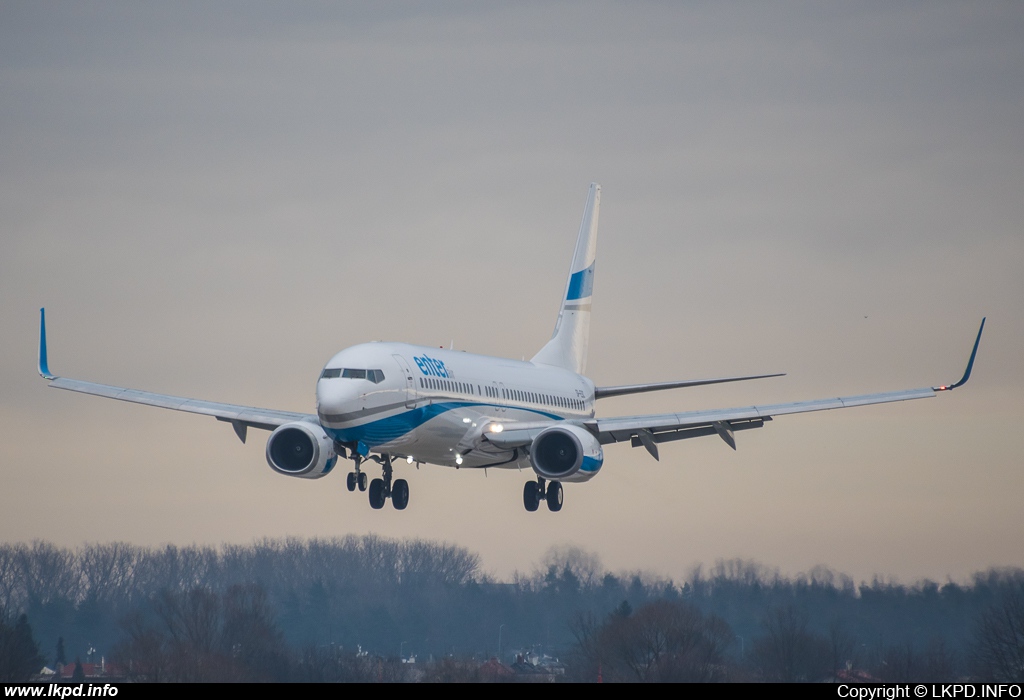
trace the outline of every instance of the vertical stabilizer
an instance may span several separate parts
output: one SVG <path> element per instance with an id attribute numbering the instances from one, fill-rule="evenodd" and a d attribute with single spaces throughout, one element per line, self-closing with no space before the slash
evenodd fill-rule
<path id="1" fill-rule="evenodd" d="M 591 310 L 600 199 L 600 184 L 591 183 L 572 262 L 554 332 L 549 342 L 532 358 L 532 362 L 564 368 L 582 374 L 586 365 Z"/>

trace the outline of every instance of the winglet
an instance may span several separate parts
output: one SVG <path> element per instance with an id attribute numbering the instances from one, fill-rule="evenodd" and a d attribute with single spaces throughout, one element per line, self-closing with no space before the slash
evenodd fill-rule
<path id="1" fill-rule="evenodd" d="M 44 379 L 51 380 L 57 378 L 50 371 L 48 366 L 45 321 L 45 308 L 40 308 L 40 328 L 39 343 L 38 366 L 38 372 Z"/>
<path id="2" fill-rule="evenodd" d="M 986 318 L 983 317 L 976 340 L 965 371 L 961 379 L 957 382 L 951 385 L 945 385 L 933 388 L 936 391 L 944 391 L 954 389 L 963 385 L 969 380 L 974 364 Z"/>

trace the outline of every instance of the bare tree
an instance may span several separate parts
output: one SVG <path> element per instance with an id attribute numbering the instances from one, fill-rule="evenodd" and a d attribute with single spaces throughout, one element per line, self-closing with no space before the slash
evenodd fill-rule
<path id="1" fill-rule="evenodd" d="M 667 682 L 706 682 L 724 679 L 724 651 L 733 638 L 727 624 L 716 616 L 704 617 L 694 606 L 678 601 L 658 600 L 631 611 L 626 605 L 610 615 L 600 627 L 592 616 L 583 614 L 577 616 L 570 625 L 577 642 L 574 659 L 579 669 L 580 680 L 594 680 L 599 672 L 605 680 L 612 681 Z"/>
<path id="2" fill-rule="evenodd" d="M 16 549 L 16 560 L 20 569 L 29 600 L 37 604 L 44 604 L 56 601 L 64 601 L 79 602 L 82 590 L 80 574 L 73 553 L 66 549 L 60 548 L 48 542 L 36 541 L 30 546 L 19 545 Z"/>
<path id="3" fill-rule="evenodd" d="M 197 587 L 183 593 L 169 590 L 162 591 L 154 602 L 154 608 L 168 636 L 167 648 L 170 659 L 168 680 L 176 681 L 197 682 L 213 680 L 214 670 L 221 663 L 213 658 L 218 638 L 221 614 L 218 596 L 210 589 Z"/>
<path id="4" fill-rule="evenodd" d="M 169 654 L 167 634 L 150 622 L 140 610 L 134 610 L 122 619 L 121 624 L 125 636 L 114 650 L 114 658 L 123 665 L 129 678 L 149 682 L 161 682 L 169 679 Z"/>
<path id="5" fill-rule="evenodd" d="M 958 664 L 957 655 L 950 651 L 944 639 L 937 638 L 932 641 L 925 653 L 923 665 L 924 669 L 924 675 L 920 680 L 936 683 L 951 682 L 955 681 L 958 676 L 957 670 Z"/>
<path id="6" fill-rule="evenodd" d="M 835 618 L 829 626 L 828 635 L 828 649 L 832 672 L 832 680 L 837 681 L 840 672 L 847 668 L 847 664 L 854 665 L 855 661 L 853 657 L 856 644 L 854 637 L 848 633 L 846 627 L 841 620 Z"/>
<path id="7" fill-rule="evenodd" d="M 0 611 L 16 609 L 22 605 L 25 594 L 22 579 L 19 573 L 18 559 L 16 548 L 8 544 L 2 544 L 0 548 Z"/>
<path id="8" fill-rule="evenodd" d="M 221 631 L 220 645 L 223 650 L 229 653 L 234 661 L 244 667 L 248 674 L 247 680 L 269 680 L 280 681 L 287 680 L 288 665 L 287 652 L 282 634 L 276 625 L 274 612 L 262 587 L 252 584 L 231 586 L 223 598 L 223 627 Z"/>
<path id="9" fill-rule="evenodd" d="M 84 596 L 103 601 L 114 601 L 124 604 L 130 603 L 136 596 L 136 574 L 139 563 L 145 554 L 140 548 L 123 542 L 116 542 L 108 544 L 96 544 L 83 547 L 78 551 L 76 559 L 81 573 Z"/>
<path id="10" fill-rule="evenodd" d="M 921 675 L 920 661 L 911 644 L 906 643 L 885 648 L 880 664 L 876 671 L 877 676 L 884 682 L 901 683 L 922 680 Z"/>
<path id="11" fill-rule="evenodd" d="M 601 626 L 593 613 L 578 611 L 569 621 L 568 626 L 576 642 L 575 646 L 571 654 L 570 668 L 576 681 L 592 681 L 598 678 L 602 671 L 602 667 L 605 660 L 602 656 L 603 650 L 601 643 Z"/>
<path id="12" fill-rule="evenodd" d="M 829 667 L 827 641 L 808 631 L 808 616 L 791 605 L 769 609 L 762 624 L 764 635 L 755 640 L 752 656 L 760 674 L 766 680 L 778 682 L 817 682 L 827 675 Z"/>
<path id="13" fill-rule="evenodd" d="M 999 601 L 981 614 L 976 627 L 972 652 L 972 660 L 977 676 L 986 681 L 1017 683 L 1024 682 L 1024 583 L 1016 582 L 1013 587 L 1003 593 Z"/>

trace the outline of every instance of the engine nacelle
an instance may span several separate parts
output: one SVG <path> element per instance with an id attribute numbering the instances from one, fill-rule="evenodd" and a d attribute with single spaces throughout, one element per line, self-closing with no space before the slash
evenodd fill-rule
<path id="1" fill-rule="evenodd" d="M 278 427 L 270 436 L 266 445 L 266 458 L 273 471 L 289 476 L 312 479 L 321 477 L 330 472 L 337 462 L 337 458 L 332 440 L 319 425 L 302 422 L 291 422 Z"/>
<path id="2" fill-rule="evenodd" d="M 530 461 L 535 472 L 541 477 L 562 482 L 580 482 L 589 480 L 598 472 L 603 463 L 603 450 L 596 437 L 584 428 L 573 425 L 557 425 L 545 429 L 534 439 L 530 447 Z"/>

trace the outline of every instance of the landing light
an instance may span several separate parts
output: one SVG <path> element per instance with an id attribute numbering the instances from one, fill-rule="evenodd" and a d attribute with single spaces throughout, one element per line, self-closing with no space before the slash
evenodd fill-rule
<path id="1" fill-rule="evenodd" d="M 455 460 L 457 465 L 461 465 L 463 461 L 462 455 L 456 454 L 456 458 Z"/>
<path id="2" fill-rule="evenodd" d="M 503 425 L 499 423 L 495 423 L 490 425 L 489 430 L 493 433 L 499 433 L 503 431 Z"/>
<path id="3" fill-rule="evenodd" d="M 414 460 L 413 455 L 412 457 L 411 455 L 406 458 L 407 463 L 412 464 Z"/>
<path id="4" fill-rule="evenodd" d="M 462 421 L 464 423 L 469 423 L 471 422 L 471 418 L 470 418 L 466 417 L 468 418 L 463 418 Z"/>

